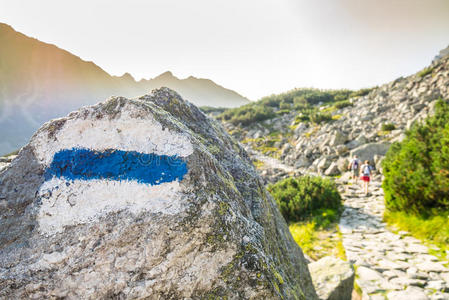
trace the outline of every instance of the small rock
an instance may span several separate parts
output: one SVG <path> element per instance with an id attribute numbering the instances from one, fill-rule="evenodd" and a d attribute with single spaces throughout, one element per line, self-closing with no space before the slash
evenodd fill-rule
<path id="1" fill-rule="evenodd" d="M 358 268 L 357 269 L 357 274 L 360 279 L 366 281 L 381 281 L 383 278 L 383 276 L 378 272 L 372 269 L 365 267 L 360 267 Z"/>
<path id="2" fill-rule="evenodd" d="M 438 262 L 433 262 L 427 261 L 416 265 L 416 267 L 420 270 L 424 272 L 440 272 L 447 271 L 447 270 L 443 265 L 442 263 Z"/>
<path id="3" fill-rule="evenodd" d="M 448 286 L 447 286 L 445 281 L 443 280 L 436 280 L 434 281 L 428 281 L 426 287 L 426 288 L 431 289 L 438 290 L 436 291 L 448 292 L 449 290 Z"/>
<path id="4" fill-rule="evenodd" d="M 323 173 L 328 176 L 332 176 L 340 174 L 340 169 L 339 171 L 338 164 L 335 162 L 334 162 L 326 169 L 327 170 Z"/>
<path id="5" fill-rule="evenodd" d="M 352 265 L 338 258 L 328 256 L 308 265 L 313 282 L 318 295 L 321 300 L 350 300 L 351 298 L 354 282 L 355 274 Z"/>
<path id="6" fill-rule="evenodd" d="M 429 299 L 426 294 L 425 294 L 423 289 L 416 287 L 406 287 L 408 288 L 404 291 L 395 291 L 389 292 L 386 297 L 390 300 L 427 300 Z"/>

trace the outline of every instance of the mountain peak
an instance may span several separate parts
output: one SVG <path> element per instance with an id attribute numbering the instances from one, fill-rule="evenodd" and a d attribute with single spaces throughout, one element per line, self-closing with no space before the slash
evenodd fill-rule
<path id="1" fill-rule="evenodd" d="M 156 78 L 168 78 L 175 77 L 171 71 L 167 71 L 157 76 Z"/>
<path id="2" fill-rule="evenodd" d="M 8 25 L 8 24 L 0 22 L 0 29 L 5 30 L 5 29 L 15 31 L 12 27 L 13 26 Z"/>
<path id="3" fill-rule="evenodd" d="M 120 77 L 121 79 L 129 81 L 130 80 L 135 81 L 134 77 L 130 74 L 131 73 L 126 72 L 121 76 Z"/>

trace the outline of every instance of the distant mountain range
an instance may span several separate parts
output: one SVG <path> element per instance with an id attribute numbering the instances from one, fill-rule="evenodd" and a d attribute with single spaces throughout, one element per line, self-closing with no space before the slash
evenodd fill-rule
<path id="1" fill-rule="evenodd" d="M 152 79 L 136 81 L 128 72 L 119 77 L 110 75 L 92 62 L 87 62 L 72 54 L 53 45 L 45 43 L 17 32 L 7 24 L 0 23 L 0 155 L 13 151 L 26 144 L 32 133 L 45 122 L 53 118 L 60 117 L 84 105 L 90 105 L 105 99 L 112 95 L 135 97 L 148 93 L 153 89 L 165 86 L 175 90 L 186 99 L 199 106 L 226 107 L 234 107 L 249 103 L 249 100 L 234 91 L 225 88 L 207 79 L 200 79 L 191 76 L 185 79 L 179 79 L 170 72 L 166 72 Z"/>

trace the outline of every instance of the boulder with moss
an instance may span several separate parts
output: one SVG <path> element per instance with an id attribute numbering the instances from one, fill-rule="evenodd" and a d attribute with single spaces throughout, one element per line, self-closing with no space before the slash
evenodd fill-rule
<path id="1" fill-rule="evenodd" d="M 285 222 L 256 172 L 247 154 L 219 125 L 171 90 L 164 88 L 137 99 L 115 97 L 93 106 L 82 108 L 66 117 L 45 123 L 0 176 L 0 298 L 11 299 L 36 298 L 102 299 L 144 299 L 317 299 L 304 256 L 292 238 Z"/>

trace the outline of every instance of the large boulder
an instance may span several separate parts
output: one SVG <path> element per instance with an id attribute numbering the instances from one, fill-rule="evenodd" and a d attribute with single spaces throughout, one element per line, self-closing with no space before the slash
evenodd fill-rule
<path id="1" fill-rule="evenodd" d="M 330 166 L 328 167 L 324 173 L 324 174 L 328 176 L 332 176 L 340 174 L 340 170 L 339 170 L 337 162 L 332 162 Z"/>
<path id="2" fill-rule="evenodd" d="M 320 300 L 351 300 L 354 282 L 355 274 L 354 270 L 351 264 L 340 259 L 331 256 L 327 256 L 315 262 L 310 263 L 309 267 L 313 282 Z"/>
<path id="3" fill-rule="evenodd" d="M 316 166 L 318 171 L 318 172 L 322 173 L 331 165 L 331 161 L 327 156 L 320 158 L 320 159 Z"/>
<path id="4" fill-rule="evenodd" d="M 44 298 L 95 299 L 218 299 L 317 299 L 304 256 L 292 238 L 285 222 L 252 165 L 245 151 L 217 124 L 171 90 L 164 88 L 137 99 L 115 97 L 97 105 L 83 108 L 63 118 L 51 121 L 42 126 L 0 177 L 0 299 Z"/>
<path id="5" fill-rule="evenodd" d="M 347 139 L 347 136 L 340 132 L 341 131 L 335 130 L 332 134 L 332 136 L 329 143 L 329 146 L 334 147 L 341 145 L 345 143 Z"/>
<path id="6" fill-rule="evenodd" d="M 383 143 L 369 143 L 361 146 L 355 149 L 351 150 L 350 155 L 352 156 L 357 155 L 359 159 L 363 162 L 363 161 L 368 160 L 372 162 L 374 162 L 374 158 L 376 155 L 380 156 L 384 156 L 387 152 L 390 146 L 390 144 L 386 142 L 381 142 Z"/>
<path id="7" fill-rule="evenodd" d="M 356 138 L 358 139 L 353 140 L 346 144 L 346 145 L 349 149 L 353 149 L 358 147 L 364 144 L 366 144 L 368 140 L 367 139 L 364 135 L 360 135 Z"/>

